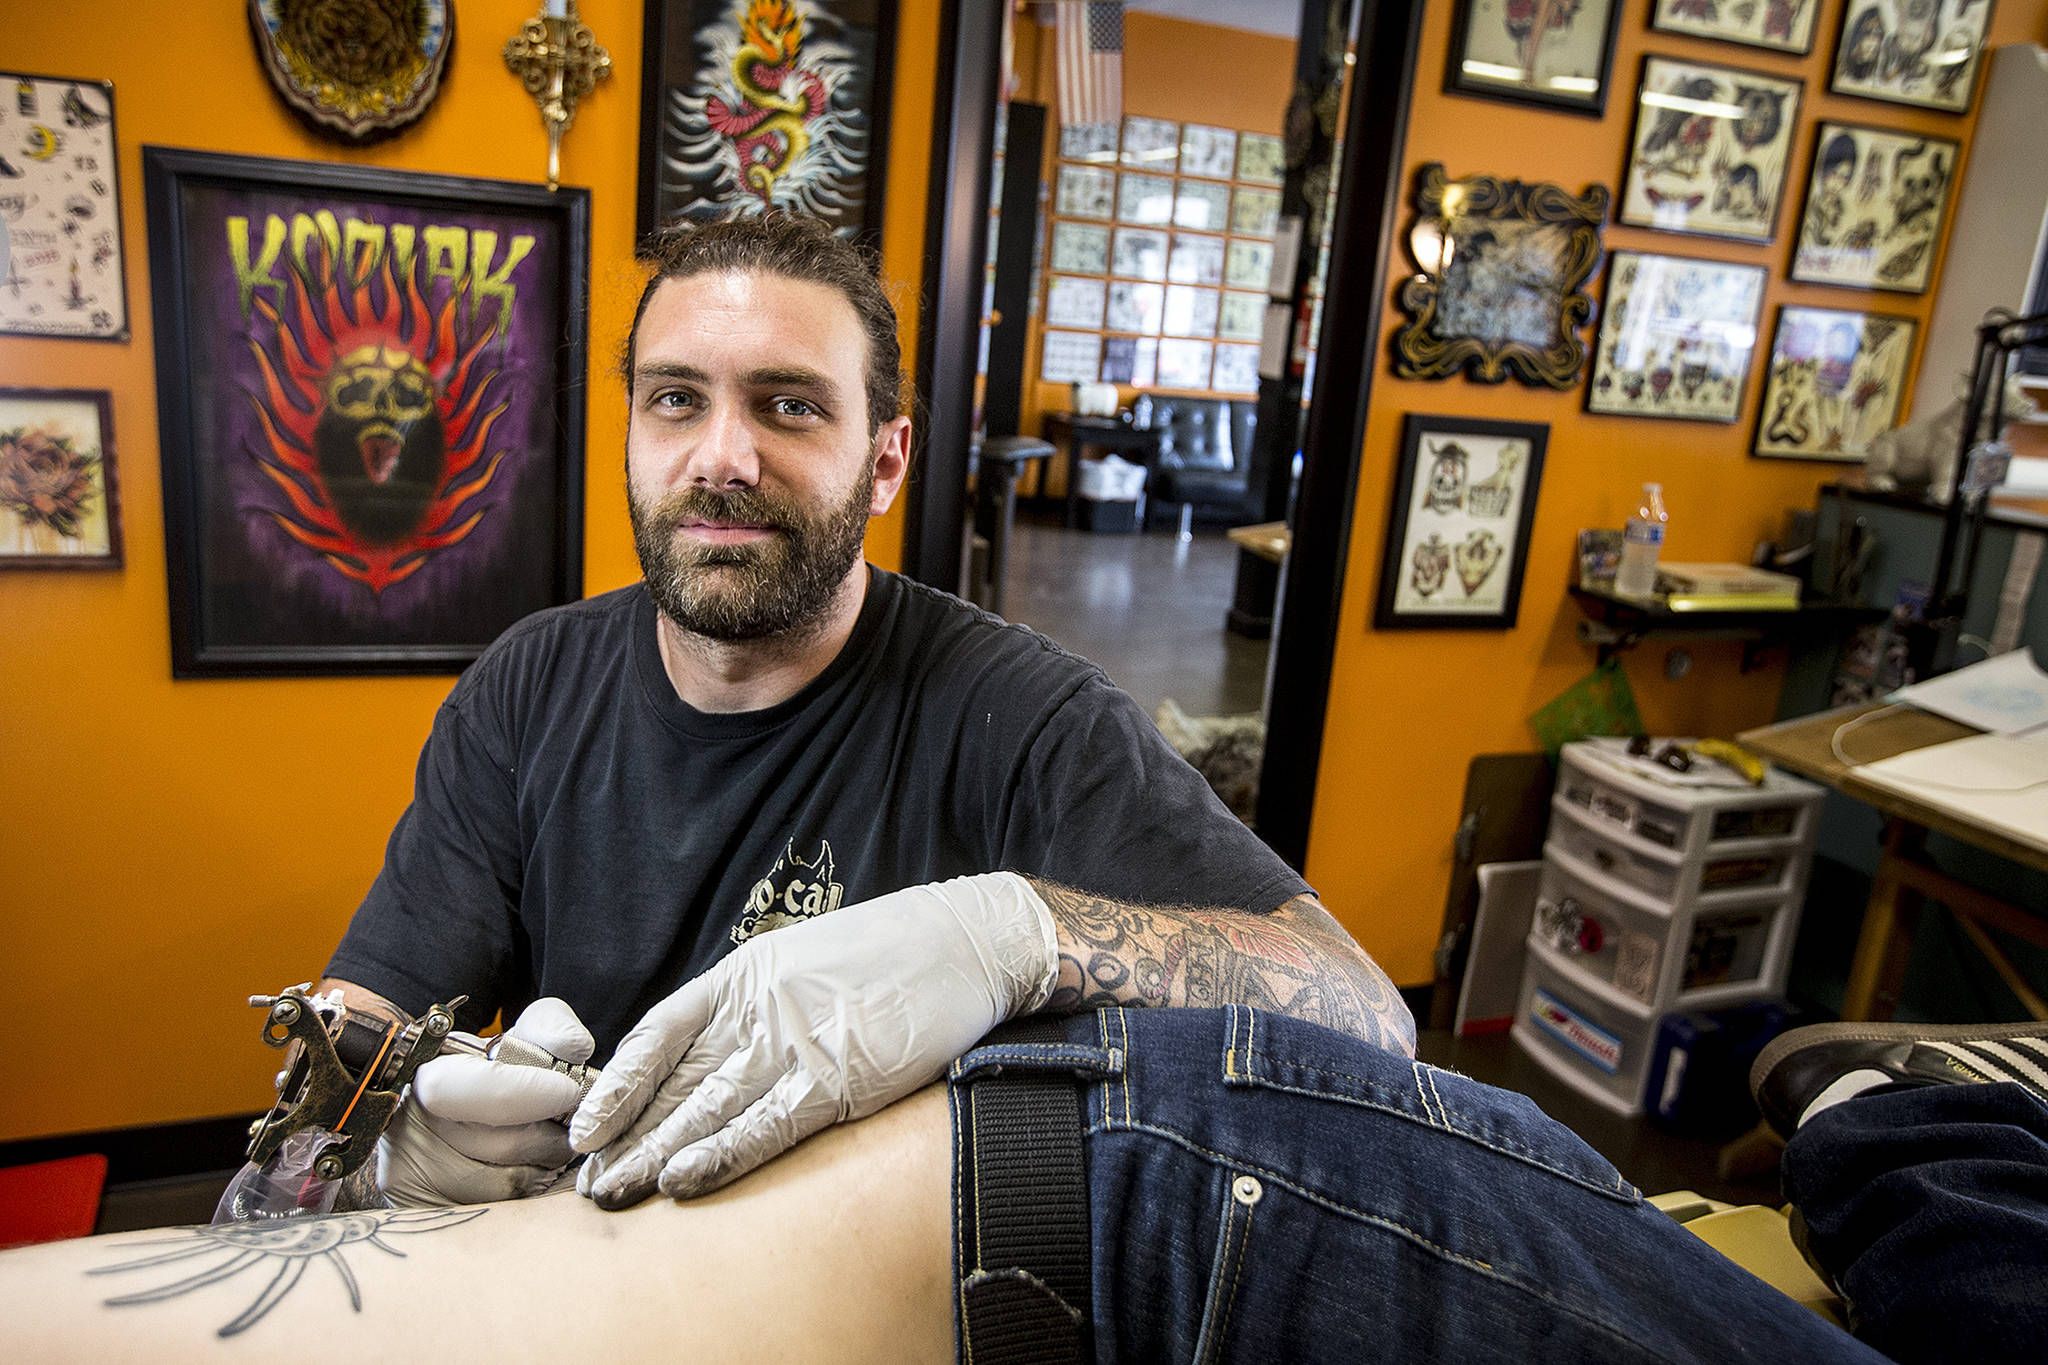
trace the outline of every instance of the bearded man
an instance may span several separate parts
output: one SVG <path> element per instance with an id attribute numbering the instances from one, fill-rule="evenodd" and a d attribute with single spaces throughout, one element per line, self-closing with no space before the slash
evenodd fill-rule
<path id="1" fill-rule="evenodd" d="M 871 1113 L 931 1081 L 998 1022 L 1040 1011 L 1071 1013 L 1104 1005 L 1254 1004 L 1336 1027 L 1384 1048 L 1412 1054 L 1413 1023 L 1388 979 L 1319 905 L 1307 885 L 1228 812 L 1102 671 L 1033 633 L 862 561 L 864 527 L 892 504 L 910 465 L 894 312 L 863 256 L 813 221 L 772 213 L 661 236 L 625 351 L 628 503 L 645 582 L 521 621 L 471 667 L 441 708 L 420 761 L 415 797 L 323 981 L 358 1007 L 413 1013 L 461 994 L 466 1028 L 503 1016 L 514 1033 L 570 1061 L 610 1060 L 586 1101 L 566 1075 L 466 1055 L 425 1065 L 354 1201 L 423 1204 L 509 1198 L 555 1187 L 575 1149 L 589 1154 L 579 1185 L 606 1208 L 715 1189 L 831 1123 Z"/>

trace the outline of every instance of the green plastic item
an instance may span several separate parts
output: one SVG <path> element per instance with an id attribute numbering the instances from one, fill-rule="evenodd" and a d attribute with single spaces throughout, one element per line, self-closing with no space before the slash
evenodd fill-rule
<path id="1" fill-rule="evenodd" d="M 1617 657 L 1591 671 L 1529 717 L 1531 727 L 1554 762 L 1564 744 L 1591 736 L 1631 736 L 1645 732 L 1625 671 Z"/>

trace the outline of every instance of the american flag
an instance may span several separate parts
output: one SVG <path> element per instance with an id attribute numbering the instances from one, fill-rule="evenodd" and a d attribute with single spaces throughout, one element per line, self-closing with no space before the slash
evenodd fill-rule
<path id="1" fill-rule="evenodd" d="M 1064 125 L 1118 125 L 1122 112 L 1123 5 L 1120 0 L 1061 0 L 1056 11 L 1058 28 L 1057 77 L 1060 122 Z"/>

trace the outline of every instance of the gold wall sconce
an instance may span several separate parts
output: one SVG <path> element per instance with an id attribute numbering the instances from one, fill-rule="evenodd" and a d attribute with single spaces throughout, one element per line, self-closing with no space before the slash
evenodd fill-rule
<path id="1" fill-rule="evenodd" d="M 504 50 L 505 63 L 535 99 L 548 137 L 547 188 L 558 189 L 560 140 L 573 120 L 577 103 L 610 75 L 611 59 L 606 49 L 598 44 L 591 30 L 579 21 L 575 0 L 545 0 L 542 13 L 525 21 L 520 31 L 507 41 Z"/>

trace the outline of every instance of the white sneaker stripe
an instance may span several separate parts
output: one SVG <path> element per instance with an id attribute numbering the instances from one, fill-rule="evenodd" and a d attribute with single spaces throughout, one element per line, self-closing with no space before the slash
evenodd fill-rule
<path id="1" fill-rule="evenodd" d="M 2038 1091 L 2048 1090 L 2048 1071 L 2004 1044 L 1988 1041 L 1969 1042 L 1932 1042 L 1933 1048 L 1952 1057 L 1969 1068 L 1983 1072 L 1998 1080 L 2030 1084 Z"/>
<path id="2" fill-rule="evenodd" d="M 1976 1044 L 1968 1042 L 1933 1041 L 1928 1045 L 1935 1051 L 1946 1055 L 1969 1070 L 1986 1074 L 1994 1081 L 2010 1081 L 2014 1079 L 1997 1057 L 1980 1052 Z"/>
<path id="3" fill-rule="evenodd" d="M 2006 1043 L 1986 1040 L 1975 1045 L 1987 1053 L 2005 1063 L 2008 1068 L 2033 1086 L 2037 1091 L 2048 1091 L 2048 1069 Z"/>

